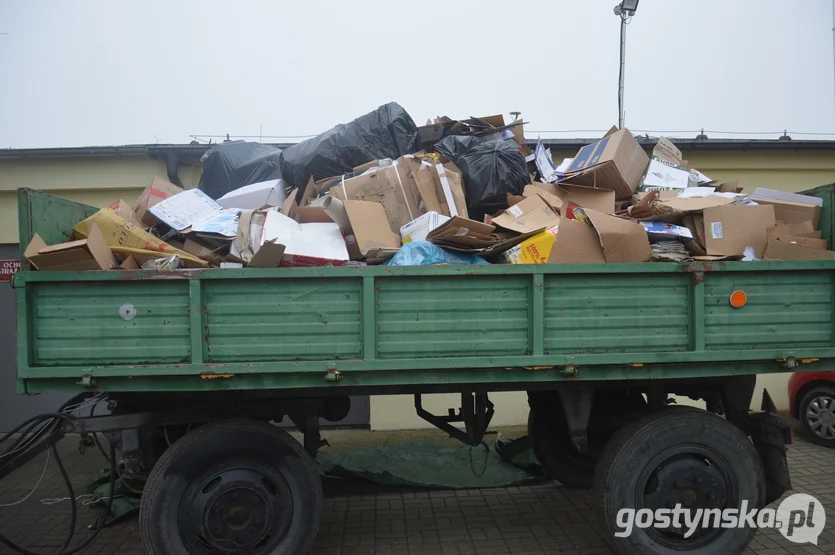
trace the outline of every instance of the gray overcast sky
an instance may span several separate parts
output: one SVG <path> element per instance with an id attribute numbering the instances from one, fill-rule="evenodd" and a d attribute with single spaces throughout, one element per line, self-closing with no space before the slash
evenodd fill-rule
<path id="1" fill-rule="evenodd" d="M 393 100 L 403 105 L 420 125 L 433 116 L 468 117 L 521 110 L 530 130 L 602 130 L 617 122 L 618 20 L 611 10 L 616 0 L 563 0 L 406 2 L 364 1 L 117 2 L 0 0 L 0 95 L 0 147 L 44 147 L 146 143 L 187 143 L 191 134 L 259 135 L 285 136 L 315 134 Z M 681 130 L 835 132 L 835 99 L 831 0 L 643 0 L 627 32 L 626 123 L 633 130 Z"/>

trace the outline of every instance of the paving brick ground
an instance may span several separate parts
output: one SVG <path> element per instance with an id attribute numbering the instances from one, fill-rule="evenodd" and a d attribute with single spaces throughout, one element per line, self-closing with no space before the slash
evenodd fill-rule
<path id="1" fill-rule="evenodd" d="M 550 554 L 609 554 L 594 514 L 590 493 L 567 490 L 554 482 L 531 486 L 460 491 L 422 491 L 387 488 L 355 483 L 327 487 L 322 527 L 310 555 L 448 555 L 510 553 L 517 555 Z M 820 537 L 818 546 L 792 544 L 776 530 L 758 531 L 746 554 L 835 554 L 835 453 L 800 439 L 790 450 L 789 461 L 796 491 L 815 495 L 827 509 L 828 525 Z M 67 501 L 47 506 L 41 500 L 66 496 L 56 465 L 50 460 L 40 486 L 27 501 L 13 507 L 0 507 L 0 533 L 31 550 L 40 553 L 54 553 L 63 541 L 69 522 L 69 505 Z M 132 518 L 105 530 L 97 541 L 85 551 L 86 555 L 138 555 L 143 554 L 136 519 Z M 80 456 L 74 441 L 64 440 L 60 446 L 62 458 L 74 484 L 83 484 L 91 473 L 102 466 L 102 459 L 94 450 Z M 39 458 L 5 481 L 0 488 L 0 504 L 17 500 L 28 493 L 44 469 L 44 458 Z M 78 521 L 79 539 L 88 532 L 83 528 L 94 521 L 97 510 L 80 506 Z M 12 553 L 1 545 L 0 553 Z"/>

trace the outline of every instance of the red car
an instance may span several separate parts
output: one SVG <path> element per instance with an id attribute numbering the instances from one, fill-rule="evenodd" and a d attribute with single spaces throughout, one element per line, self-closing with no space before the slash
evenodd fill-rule
<path id="1" fill-rule="evenodd" d="M 800 421 L 804 430 L 812 441 L 820 445 L 831 448 L 835 448 L 835 372 L 803 372 L 792 374 L 788 384 L 788 395 L 790 403 L 790 412 L 792 416 Z"/>

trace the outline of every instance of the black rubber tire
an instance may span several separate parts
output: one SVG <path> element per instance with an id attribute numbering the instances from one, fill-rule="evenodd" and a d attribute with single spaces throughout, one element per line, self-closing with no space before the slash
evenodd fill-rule
<path id="1" fill-rule="evenodd" d="M 760 460 L 752 444 L 742 431 L 726 420 L 708 412 L 690 407 L 668 407 L 624 426 L 607 443 L 598 462 L 594 480 L 594 495 L 602 526 L 604 538 L 615 553 L 622 555 L 679 555 L 682 551 L 659 543 L 643 529 L 635 527 L 629 537 L 615 537 L 617 512 L 625 508 L 636 508 L 638 480 L 651 461 L 666 450 L 684 445 L 693 445 L 710 450 L 728 462 L 731 479 L 738 492 L 735 500 L 727 506 L 739 508 L 742 500 L 747 499 L 749 508 L 761 508 L 766 496 L 764 471 Z M 748 545 L 756 530 L 748 528 L 726 529 L 711 542 L 685 552 L 700 555 L 735 555 L 741 553 Z"/>
<path id="2" fill-rule="evenodd" d="M 180 503 L 191 482 L 210 469 L 236 461 L 254 461 L 274 469 L 286 483 L 290 498 L 289 522 L 281 540 L 274 548 L 268 551 L 267 555 L 306 555 L 317 533 L 321 517 L 323 496 L 320 478 L 314 462 L 298 441 L 284 431 L 264 422 L 236 419 L 207 424 L 191 431 L 168 448 L 151 471 L 142 495 L 139 517 L 140 534 L 148 555 L 191 555 L 181 537 L 179 518 Z"/>
<path id="3" fill-rule="evenodd" d="M 811 441 L 819 445 L 829 448 L 835 448 L 835 438 L 831 439 L 823 438 L 813 431 L 812 427 L 809 422 L 807 414 L 809 406 L 814 400 L 819 398 L 832 399 L 831 403 L 835 403 L 835 387 L 827 385 L 816 387 L 804 395 L 798 406 L 798 418 L 800 421 L 806 437 Z"/>
<path id="4" fill-rule="evenodd" d="M 595 467 L 595 460 L 591 457 L 575 452 L 568 436 L 568 428 L 558 394 L 548 395 L 546 403 L 540 399 L 531 403 L 528 421 L 528 434 L 530 438 L 534 455 L 548 478 L 559 482 L 569 489 L 588 489 L 592 487 Z"/>

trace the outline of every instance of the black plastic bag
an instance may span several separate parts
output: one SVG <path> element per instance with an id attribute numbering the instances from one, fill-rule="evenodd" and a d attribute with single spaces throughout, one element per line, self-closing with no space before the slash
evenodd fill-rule
<path id="1" fill-rule="evenodd" d="M 218 144 L 206 152 L 201 159 L 202 165 L 202 173 L 198 188 L 213 199 L 217 199 L 229 192 L 246 185 L 281 178 L 279 170 L 279 157 L 282 151 L 277 148 L 259 143 L 240 141 L 233 141 Z"/>
<path id="2" fill-rule="evenodd" d="M 417 127 L 407 112 L 399 104 L 391 102 L 346 124 L 341 124 L 313 138 L 303 141 L 284 150 L 281 155 L 280 173 L 290 189 L 305 187 L 311 175 L 317 180 L 347 173 L 357 166 L 374 160 L 389 158 L 393 159 L 417 151 Z"/>
<path id="3" fill-rule="evenodd" d="M 484 142 L 482 139 L 474 136 L 463 136 L 455 135 L 446 137 L 439 142 L 435 144 L 434 148 L 436 152 L 454 161 L 465 154 L 468 150 L 477 144 Z"/>
<path id="4" fill-rule="evenodd" d="M 449 136 L 436 145 L 436 150 L 449 158 L 462 172 L 464 181 L 468 212 L 471 219 L 482 221 L 485 214 L 492 214 L 508 207 L 506 195 L 510 193 L 514 195 L 521 195 L 524 189 L 530 182 L 526 161 L 515 142 L 511 141 L 483 141 L 474 137 L 458 136 Z"/>

